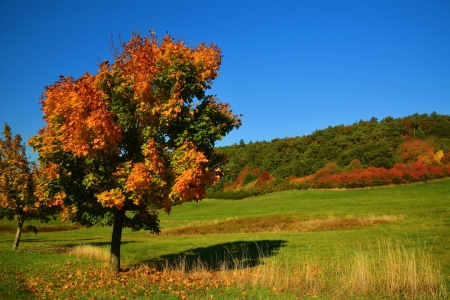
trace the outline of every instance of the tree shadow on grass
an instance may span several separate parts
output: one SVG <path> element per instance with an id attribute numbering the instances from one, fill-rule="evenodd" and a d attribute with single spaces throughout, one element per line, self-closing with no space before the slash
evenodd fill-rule
<path id="1" fill-rule="evenodd" d="M 284 247 L 287 242 L 283 240 L 262 240 L 253 242 L 245 241 L 239 241 L 215 245 L 207 247 L 200 247 L 177 253 L 170 254 L 162 256 L 158 259 L 146 260 L 140 263 L 159 270 L 179 270 L 185 272 L 189 272 L 201 270 L 221 270 L 240 269 L 257 266 L 262 264 L 264 258 L 270 257 L 276 254 L 281 247 Z"/>

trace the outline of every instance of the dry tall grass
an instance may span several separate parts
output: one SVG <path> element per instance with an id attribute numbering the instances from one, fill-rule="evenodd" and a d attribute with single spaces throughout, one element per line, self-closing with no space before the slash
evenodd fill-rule
<path id="1" fill-rule="evenodd" d="M 103 248 L 97 247 L 90 245 L 78 245 L 73 248 L 69 253 L 70 255 L 74 255 L 74 256 L 92 259 L 106 262 L 109 261 L 110 254 L 107 248 Z"/>

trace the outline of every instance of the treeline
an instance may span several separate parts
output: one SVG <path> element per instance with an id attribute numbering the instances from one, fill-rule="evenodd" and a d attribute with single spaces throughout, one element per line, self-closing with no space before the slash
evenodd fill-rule
<path id="1" fill-rule="evenodd" d="M 227 159 L 223 167 L 224 175 L 220 183 L 208 189 L 208 196 L 218 198 L 241 198 L 276 190 L 296 188 L 305 188 L 358 187 L 387 184 L 396 184 L 448 176 L 450 172 L 446 167 L 450 162 L 450 115 L 430 114 L 416 114 L 402 118 L 387 117 L 380 121 L 374 118 L 368 121 L 362 120 L 351 125 L 341 125 L 315 131 L 309 135 L 301 137 L 277 139 L 271 141 L 240 143 L 231 146 L 216 148 L 216 152 Z"/>

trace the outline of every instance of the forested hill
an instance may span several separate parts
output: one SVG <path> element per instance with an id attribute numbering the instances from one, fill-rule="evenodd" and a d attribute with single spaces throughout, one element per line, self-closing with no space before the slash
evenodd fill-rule
<path id="1" fill-rule="evenodd" d="M 300 178 L 315 174 L 326 167 L 329 173 L 334 174 L 342 172 L 350 172 L 356 169 L 361 170 L 372 167 L 390 170 L 397 164 L 410 164 L 419 161 L 427 165 L 442 166 L 449 164 L 450 156 L 450 116 L 438 114 L 434 112 L 430 114 L 416 114 L 401 118 L 387 117 L 379 122 L 376 118 L 366 121 L 362 121 L 349 125 L 341 125 L 318 130 L 309 135 L 301 137 L 275 139 L 270 142 L 251 142 L 247 144 L 243 142 L 230 146 L 216 148 L 216 153 L 224 155 L 227 159 L 227 163 L 223 165 L 224 176 L 219 184 L 209 189 L 209 193 L 216 191 L 249 190 L 258 188 L 258 177 L 265 176 L 271 187 L 281 184 L 286 185 L 286 178 Z"/>

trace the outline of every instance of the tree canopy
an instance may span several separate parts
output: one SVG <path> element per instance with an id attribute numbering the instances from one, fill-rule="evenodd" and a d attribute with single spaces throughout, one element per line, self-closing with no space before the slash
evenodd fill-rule
<path id="1" fill-rule="evenodd" d="M 229 105 L 206 93 L 217 76 L 222 57 L 220 47 L 203 43 L 193 49 L 167 35 L 160 42 L 152 32 L 144 36 L 136 31 L 127 43 L 122 44 L 112 63 L 105 61 L 99 67 L 98 73 L 94 75 L 87 73 L 77 79 L 61 76 L 59 81 L 46 87 L 41 99 L 42 108 L 46 125 L 29 142 L 39 153 L 39 161 L 42 171 L 36 195 L 50 204 L 63 206 L 63 217 L 86 226 L 97 224 L 113 226 L 111 249 L 111 267 L 118 272 L 120 268 L 120 244 L 122 228 L 127 227 L 136 230 L 144 229 L 156 233 L 160 231 L 157 210 L 163 208 L 168 214 L 172 206 L 186 201 L 199 200 L 205 195 L 205 187 L 218 181 L 221 175 L 220 162 L 214 155 L 213 148 L 216 141 L 241 124 L 239 117 L 232 112 Z"/>

